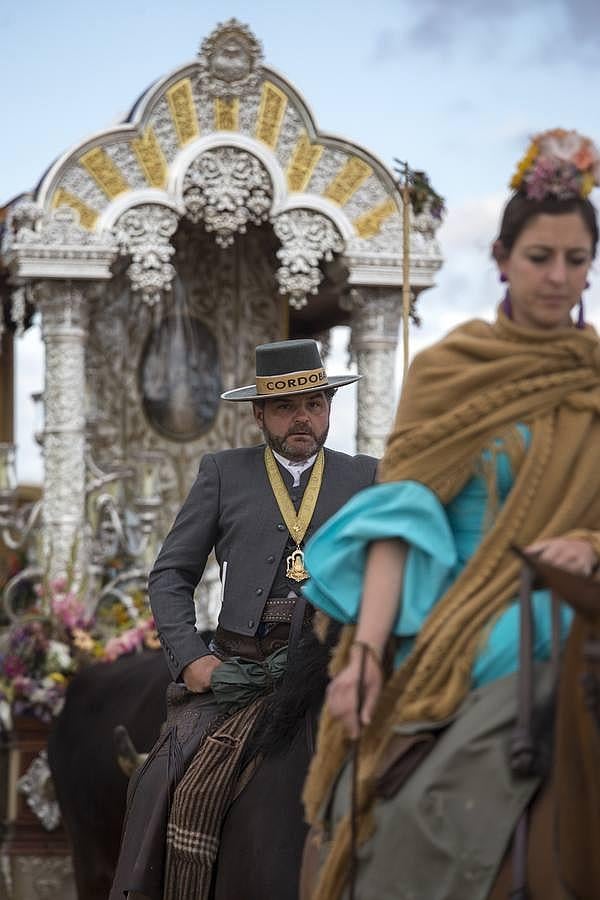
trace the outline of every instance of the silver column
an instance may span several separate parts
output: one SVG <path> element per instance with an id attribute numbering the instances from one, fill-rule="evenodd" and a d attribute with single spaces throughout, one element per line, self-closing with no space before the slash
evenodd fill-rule
<path id="1" fill-rule="evenodd" d="M 399 289 L 392 287 L 361 287 L 351 292 L 352 311 L 351 324 L 352 329 L 351 348 L 357 363 L 358 372 L 363 376 L 357 386 L 357 430 L 356 439 L 358 452 L 365 453 L 378 457 L 382 457 L 386 439 L 392 424 L 396 407 L 395 372 L 398 332 L 402 309 L 402 299 Z"/>
<path id="2" fill-rule="evenodd" d="M 72 555 L 76 555 L 78 572 L 85 570 L 83 530 L 85 518 L 85 383 L 86 299 L 83 286 L 70 281 L 39 282 L 36 291 L 42 315 L 42 335 L 45 347 L 45 370 L 44 485 L 42 534 L 44 555 L 49 561 L 50 576 L 55 577 L 66 572 Z"/>

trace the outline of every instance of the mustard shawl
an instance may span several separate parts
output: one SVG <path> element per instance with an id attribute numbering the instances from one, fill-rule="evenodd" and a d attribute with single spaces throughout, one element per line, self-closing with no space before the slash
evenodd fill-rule
<path id="1" fill-rule="evenodd" d="M 374 775 L 382 765 L 394 723 L 443 719 L 455 712 L 469 690 L 472 666 L 485 629 L 517 594 L 519 563 L 510 550 L 510 544 L 526 545 L 539 538 L 572 535 L 587 536 L 600 554 L 600 340 L 591 325 L 582 330 L 567 328 L 549 332 L 519 327 L 499 311 L 495 323 L 471 320 L 416 357 L 408 373 L 380 471 L 381 481 L 415 480 L 429 486 L 444 504 L 455 496 L 473 472 L 482 450 L 509 427 L 524 421 L 532 430 L 531 443 L 507 500 L 469 563 L 432 611 L 416 639 L 411 654 L 385 685 L 372 721 L 361 739 L 361 763 L 359 773 L 359 805 L 365 815 L 372 804 Z M 323 712 L 317 746 L 305 788 L 304 799 L 309 822 L 319 824 L 322 804 L 347 752 L 347 742 L 340 725 Z M 341 822 L 313 900 L 335 900 L 341 895 L 347 870 L 350 830 L 347 818 Z M 346 628 L 332 661 L 332 675 L 345 665 L 352 632 Z M 369 815 L 362 816 L 361 834 L 364 839 L 369 830 Z"/>

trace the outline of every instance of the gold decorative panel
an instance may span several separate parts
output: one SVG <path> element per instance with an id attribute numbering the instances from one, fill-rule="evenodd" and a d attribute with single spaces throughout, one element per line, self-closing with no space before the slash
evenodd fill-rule
<path id="1" fill-rule="evenodd" d="M 216 98 L 214 102 L 214 110 L 215 130 L 238 131 L 239 103 L 239 98 Z"/>
<path id="2" fill-rule="evenodd" d="M 52 202 L 53 209 L 64 205 L 68 206 L 78 212 L 81 226 L 89 230 L 93 230 L 99 215 L 97 211 L 87 205 L 78 197 L 63 188 L 58 188 L 53 197 Z"/>
<path id="3" fill-rule="evenodd" d="M 351 156 L 328 186 L 324 192 L 324 196 L 342 206 L 347 203 L 350 198 L 372 173 L 372 168 L 360 158 Z"/>
<path id="4" fill-rule="evenodd" d="M 200 132 L 194 102 L 191 82 L 188 77 L 178 82 L 167 90 L 166 94 L 171 114 L 176 130 L 180 146 L 183 146 L 199 136 Z"/>
<path id="5" fill-rule="evenodd" d="M 354 220 L 354 224 L 357 234 L 363 238 L 370 238 L 378 234 L 384 221 L 390 217 L 397 209 L 396 204 L 390 197 L 375 207 L 366 211 Z"/>
<path id="6" fill-rule="evenodd" d="M 79 162 L 93 178 L 110 200 L 130 189 L 128 184 L 118 167 L 103 148 L 94 148 L 79 158 Z"/>
<path id="7" fill-rule="evenodd" d="M 167 181 L 167 164 L 158 140 L 152 127 L 148 127 L 140 137 L 132 139 L 132 148 L 147 181 L 151 186 L 158 188 L 165 188 Z"/>
<path id="8" fill-rule="evenodd" d="M 287 170 L 287 184 L 290 191 L 295 192 L 304 191 L 323 152 L 323 146 L 311 143 L 308 134 L 305 132 L 300 135 L 293 152 Z"/>
<path id="9" fill-rule="evenodd" d="M 272 149 L 276 147 L 287 104 L 287 95 L 272 83 L 265 81 L 263 85 L 260 104 L 257 116 L 256 131 L 256 137 Z"/>

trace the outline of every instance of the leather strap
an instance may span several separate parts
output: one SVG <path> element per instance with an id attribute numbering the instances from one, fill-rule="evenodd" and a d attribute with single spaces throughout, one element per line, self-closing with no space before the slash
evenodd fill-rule
<path id="1" fill-rule="evenodd" d="M 261 616 L 261 621 L 265 623 L 273 623 L 280 622 L 291 623 L 298 598 L 295 596 L 282 598 L 269 598 L 266 603 Z"/>
<path id="2" fill-rule="evenodd" d="M 529 900 L 530 895 L 528 887 L 527 870 L 528 828 L 528 810 L 526 808 L 521 815 L 517 824 L 514 837 L 512 861 L 513 867 L 513 885 L 509 895 L 510 900 Z"/>
<path id="3" fill-rule="evenodd" d="M 349 900 L 355 900 L 356 894 L 356 884 L 358 869 L 358 819 L 359 815 L 358 802 L 358 782 L 361 729 L 361 716 L 364 703 L 364 680 L 368 650 L 366 644 L 360 644 L 360 660 L 359 675 L 357 687 L 357 698 L 358 736 L 353 742 L 352 750 L 351 793 L 351 835 L 350 858 L 350 869 L 348 882 L 349 892 L 348 896 Z"/>
<path id="4" fill-rule="evenodd" d="M 511 745 L 511 767 L 514 774 L 519 777 L 527 777 L 532 771 L 534 760 L 534 749 L 532 731 L 533 691 L 533 620 L 531 602 L 531 593 L 533 585 L 534 573 L 530 566 L 526 564 L 521 568 L 520 591 L 520 633 L 517 711 L 517 722 L 513 734 Z"/>
<path id="5" fill-rule="evenodd" d="M 534 629 L 531 598 L 534 580 L 534 571 L 526 562 L 521 568 L 520 589 L 520 633 L 517 712 L 517 721 L 513 734 L 511 746 L 511 767 L 515 777 L 526 777 L 533 772 L 535 756 L 532 729 L 533 697 L 533 651 Z M 511 900 L 525 900 L 529 897 L 527 874 L 528 834 L 528 813 L 526 808 L 519 818 L 514 835 L 512 860 L 513 876 L 513 883 L 510 895 Z"/>
<path id="6" fill-rule="evenodd" d="M 295 652 L 299 642 L 305 618 L 305 613 L 307 604 L 305 598 L 301 596 L 296 598 L 291 619 L 288 644 L 288 660 Z"/>
<path id="7" fill-rule="evenodd" d="M 551 661 L 554 689 L 557 689 L 560 671 L 561 651 L 561 627 L 560 612 L 561 600 L 556 591 L 552 590 L 551 595 Z"/>

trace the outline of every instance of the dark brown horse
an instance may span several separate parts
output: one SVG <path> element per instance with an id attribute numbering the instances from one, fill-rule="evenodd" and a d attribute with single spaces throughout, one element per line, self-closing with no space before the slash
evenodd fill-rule
<path id="1" fill-rule="evenodd" d="M 79 672 L 69 684 L 64 709 L 53 724 L 48 743 L 48 759 L 63 820 L 71 848 L 78 900 L 106 900 L 114 876 L 125 810 L 128 780 L 118 763 L 114 739 L 115 727 L 125 723 L 136 746 L 148 750 L 157 738 L 166 714 L 164 696 L 170 677 L 161 650 L 124 656 L 111 663 L 99 663 Z"/>
<path id="2" fill-rule="evenodd" d="M 149 651 L 93 666 L 76 675 L 69 686 L 64 709 L 55 722 L 49 741 L 49 761 L 61 810 L 71 846 L 79 900 L 107 900 L 116 866 L 126 801 L 127 779 L 117 761 L 114 742 L 115 726 L 124 724 L 137 750 L 149 751 L 165 718 L 165 690 L 170 678 L 161 651 Z M 267 697 L 245 754 L 244 764 L 256 758 L 262 760 L 246 787 L 238 796 L 225 819 L 222 838 L 223 849 L 215 874 L 214 900 L 297 900 L 299 872 L 306 830 L 299 798 L 312 751 L 312 736 L 326 686 L 329 650 L 310 633 L 303 636 L 276 691 Z"/>

